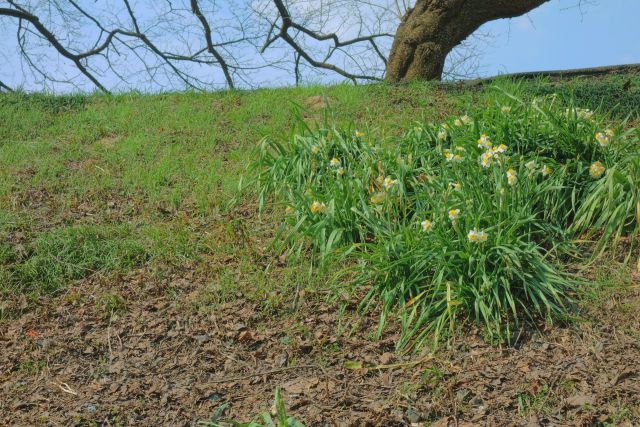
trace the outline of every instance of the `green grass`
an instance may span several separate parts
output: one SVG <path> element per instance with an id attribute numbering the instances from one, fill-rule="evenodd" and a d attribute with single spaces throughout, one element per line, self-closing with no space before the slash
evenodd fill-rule
<path id="1" fill-rule="evenodd" d="M 241 175 L 252 176 L 247 166 L 264 135 L 288 137 L 294 122 L 293 111 L 302 105 L 309 120 L 323 117 L 322 102 L 330 104 L 338 121 L 345 124 L 356 117 L 365 129 L 373 127 L 381 139 L 416 119 L 440 115 L 452 110 L 463 98 L 452 100 L 436 94 L 432 85 L 421 84 L 398 88 L 386 86 L 338 86 L 200 94 L 192 93 L 153 95 L 128 94 L 111 97 L 100 95 L 49 96 L 42 94 L 1 94 L 0 101 L 0 273 L 2 292 L 50 292 L 96 272 L 122 271 L 145 264 L 157 269 L 197 269 L 207 276 L 213 287 L 231 287 L 239 273 L 257 281 L 256 298 L 277 287 L 256 267 L 254 246 L 267 246 L 274 231 L 268 217 L 247 219 L 231 207 L 233 200 L 248 206 L 255 200 L 250 193 L 238 200 L 236 196 Z M 240 272 L 219 271 L 218 260 L 232 257 Z M 237 258 L 239 246 L 247 246 Z"/>
<path id="2" fill-rule="evenodd" d="M 56 229 L 38 235 L 28 248 L 24 261 L 13 264 L 10 269 L 13 276 L 11 282 L 15 283 L 21 293 L 41 292 L 53 292 L 68 282 L 81 279 L 105 271 L 125 271 L 143 263 L 147 257 L 144 248 L 138 241 L 130 238 L 131 231 L 125 226 L 81 226 Z"/>
<path id="3" fill-rule="evenodd" d="M 338 128 L 358 129 L 366 133 L 368 140 L 387 147 L 417 123 L 440 122 L 449 117 L 495 107 L 496 95 L 489 89 L 441 87 L 427 82 L 399 86 L 379 85 L 288 88 L 230 92 L 198 93 L 48 96 L 44 94 L 0 94 L 0 293 L 5 296 L 45 294 L 69 287 L 93 274 L 108 275 L 142 267 L 157 275 L 191 270 L 207 284 L 193 306 L 202 310 L 240 294 L 260 302 L 266 311 L 279 310 L 285 302 L 283 296 L 299 289 L 302 276 L 307 289 L 324 290 L 326 273 L 316 270 L 304 251 L 298 264 L 278 261 L 278 251 L 270 247 L 285 210 L 269 204 L 260 216 L 256 212 L 258 192 L 245 184 L 258 176 L 250 164 L 259 157 L 260 142 L 264 136 L 281 143 L 288 142 L 297 125 L 296 110 L 305 121 L 320 124 L 327 120 Z M 558 93 L 563 97 L 571 95 L 585 103 L 580 106 L 609 110 L 622 102 L 620 97 L 600 95 L 619 86 L 618 78 L 595 83 L 531 81 L 515 85 L 527 100 L 544 93 Z M 631 113 L 640 81 L 633 76 L 628 105 L 622 109 Z M 329 117 L 325 117 L 324 105 L 330 106 Z M 113 303 L 105 302 L 107 312 Z"/>

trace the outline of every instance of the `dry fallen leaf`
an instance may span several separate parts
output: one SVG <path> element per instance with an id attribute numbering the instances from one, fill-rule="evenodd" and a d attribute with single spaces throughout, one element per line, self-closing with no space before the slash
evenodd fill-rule
<path id="1" fill-rule="evenodd" d="M 595 397 L 591 395 L 575 395 L 567 398 L 566 403 L 569 407 L 577 408 L 578 407 L 582 407 L 586 405 L 595 405 Z"/>
<path id="2" fill-rule="evenodd" d="M 239 334 L 238 341 L 242 343 L 246 343 L 253 340 L 254 339 L 251 332 L 248 330 L 244 330 Z"/>

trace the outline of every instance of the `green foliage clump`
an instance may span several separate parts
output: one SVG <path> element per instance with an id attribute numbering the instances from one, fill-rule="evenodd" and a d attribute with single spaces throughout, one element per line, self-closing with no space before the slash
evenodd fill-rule
<path id="1" fill-rule="evenodd" d="M 551 318 L 565 315 L 571 289 L 579 282 L 564 271 L 563 260 L 576 254 L 572 233 L 593 224 L 582 212 L 593 188 L 610 179 L 638 150 L 637 137 L 619 127 L 608 125 L 594 112 L 563 103 L 554 95 L 527 101 L 497 90 L 491 106 L 478 113 L 451 118 L 440 124 L 419 123 L 391 144 L 377 144 L 361 131 L 323 127 L 315 130 L 306 127 L 287 144 L 264 140 L 258 164 L 261 208 L 272 197 L 286 205 L 286 216 L 279 233 L 292 251 L 300 252 L 308 243 L 324 258 L 339 251 L 356 259 L 357 282 L 372 286 L 362 306 L 379 299 L 383 306 L 382 321 L 391 310 L 399 307 L 404 333 L 398 346 L 408 345 L 411 339 L 436 338 L 453 329 L 457 321 L 469 318 L 484 324 L 490 336 L 509 337 L 512 328 L 523 316 Z M 624 220 L 611 219 L 617 224 L 626 223 L 637 196 L 630 195 L 632 183 L 618 192 L 602 191 L 625 206 Z"/>
<path id="2" fill-rule="evenodd" d="M 629 138 L 631 145 L 628 150 L 630 154 L 621 159 L 608 170 L 605 177 L 590 184 L 585 199 L 577 213 L 576 220 L 573 226 L 574 230 L 585 233 L 589 237 L 599 234 L 595 248 L 596 255 L 600 256 L 606 249 L 615 249 L 624 236 L 629 243 L 627 252 L 629 257 L 637 247 L 640 236 L 640 149 L 637 144 L 640 139 L 640 129 L 628 131 L 630 136 L 635 133 L 635 138 Z M 637 267 L 640 271 L 640 257 L 637 262 Z"/>

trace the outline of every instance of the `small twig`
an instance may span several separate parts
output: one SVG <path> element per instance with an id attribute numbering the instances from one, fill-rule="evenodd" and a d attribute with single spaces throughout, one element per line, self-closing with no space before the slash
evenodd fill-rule
<path id="1" fill-rule="evenodd" d="M 67 383 L 62 383 L 62 382 L 57 384 L 58 386 L 63 392 L 71 394 L 76 396 L 79 394 L 73 390 Z"/>
<path id="2" fill-rule="evenodd" d="M 268 375 L 272 374 L 291 370 L 296 369 L 317 369 L 322 370 L 322 368 L 318 366 L 314 365 L 301 365 L 299 366 L 293 366 L 275 369 L 249 374 L 242 376 L 225 379 L 216 380 L 208 381 L 210 383 L 221 383 L 228 382 L 237 381 L 254 377 L 259 376 Z"/>
<path id="3" fill-rule="evenodd" d="M 107 338 L 108 344 L 109 358 L 110 362 L 112 359 L 112 355 L 111 336 L 110 332 L 111 322 L 111 318 L 110 316 L 108 330 L 107 329 L 108 334 Z"/>

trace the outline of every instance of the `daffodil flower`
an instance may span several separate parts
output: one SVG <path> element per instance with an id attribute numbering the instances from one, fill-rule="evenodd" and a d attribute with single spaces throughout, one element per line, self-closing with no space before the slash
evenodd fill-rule
<path id="1" fill-rule="evenodd" d="M 385 197 L 385 193 L 381 192 L 377 192 L 379 193 L 375 193 L 370 199 L 370 202 L 373 204 L 378 204 L 382 202 L 383 201 Z"/>
<path id="2" fill-rule="evenodd" d="M 336 174 L 339 176 L 343 176 L 345 172 L 344 169 L 345 168 L 340 167 L 336 170 Z"/>
<path id="3" fill-rule="evenodd" d="M 593 114 L 594 113 L 590 110 L 586 109 L 578 109 L 580 108 L 576 109 L 576 114 L 578 118 L 586 120 L 590 120 L 592 118 Z"/>
<path id="4" fill-rule="evenodd" d="M 604 132 L 606 133 L 599 132 L 595 134 L 595 138 L 598 142 L 601 147 L 605 147 L 608 146 L 613 135 L 613 130 L 612 132 L 609 128 Z"/>
<path id="5" fill-rule="evenodd" d="M 330 160 L 330 166 L 332 167 L 336 167 L 340 165 L 340 161 L 336 158 L 335 157 Z"/>
<path id="6" fill-rule="evenodd" d="M 541 170 L 542 175 L 545 176 L 549 175 L 551 173 L 551 169 L 548 165 L 544 165 Z"/>
<path id="7" fill-rule="evenodd" d="M 315 201 L 310 205 L 310 210 L 312 214 L 321 213 L 326 213 L 327 208 L 325 204 L 320 202 Z"/>
<path id="8" fill-rule="evenodd" d="M 383 184 L 384 188 L 387 190 L 389 190 L 394 186 L 398 184 L 398 180 L 397 179 L 393 179 L 389 176 L 388 176 L 384 179 Z"/>
<path id="9" fill-rule="evenodd" d="M 473 229 L 468 232 L 467 237 L 468 241 L 474 243 L 479 243 L 486 242 L 488 238 L 488 234 L 486 233 L 487 232 L 474 230 Z"/>
<path id="10" fill-rule="evenodd" d="M 311 147 L 311 152 L 315 154 L 318 154 L 320 151 L 320 147 L 316 145 L 315 145 Z"/>
<path id="11" fill-rule="evenodd" d="M 421 222 L 422 231 L 427 232 L 427 233 L 431 231 L 432 227 L 432 221 L 426 219 Z"/>
<path id="12" fill-rule="evenodd" d="M 484 168 L 487 168 L 491 166 L 491 162 L 493 154 L 491 152 L 487 151 L 488 152 L 484 152 L 481 156 L 481 163 Z"/>
<path id="13" fill-rule="evenodd" d="M 460 213 L 460 209 L 452 209 L 448 211 L 448 216 L 451 221 L 454 221 L 459 217 Z"/>
<path id="14" fill-rule="evenodd" d="M 482 134 L 480 138 L 478 139 L 477 144 L 479 148 L 489 148 L 493 145 L 492 144 L 489 138 L 486 134 Z"/>
<path id="15" fill-rule="evenodd" d="M 450 185 L 452 189 L 457 190 L 461 190 L 461 184 L 457 182 L 451 182 Z"/>
<path id="16" fill-rule="evenodd" d="M 503 113 L 507 114 L 511 112 L 511 108 L 512 107 L 504 105 L 506 106 L 502 106 L 501 109 L 502 113 Z"/>
<path id="17" fill-rule="evenodd" d="M 508 183 L 510 184 L 508 185 L 515 185 L 517 182 L 517 174 L 514 170 L 510 168 L 506 173 Z"/>
<path id="18" fill-rule="evenodd" d="M 444 156 L 447 161 L 451 161 L 454 160 L 454 154 L 449 150 L 445 150 L 443 153 Z"/>
<path id="19" fill-rule="evenodd" d="M 504 144 L 500 144 L 495 148 L 495 152 L 500 153 L 504 153 L 507 149 L 508 147 Z"/>
<path id="20" fill-rule="evenodd" d="M 605 171 L 606 170 L 604 166 L 600 161 L 596 161 L 590 166 L 589 171 L 591 177 L 596 179 L 601 177 Z"/>

